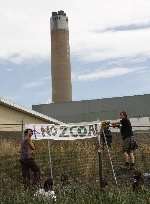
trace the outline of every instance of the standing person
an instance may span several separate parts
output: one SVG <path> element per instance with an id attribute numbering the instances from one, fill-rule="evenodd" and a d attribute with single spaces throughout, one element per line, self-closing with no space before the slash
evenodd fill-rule
<path id="1" fill-rule="evenodd" d="M 111 148 L 112 140 L 112 134 L 109 127 L 110 127 L 110 122 L 109 121 L 105 121 L 103 122 L 102 122 L 100 131 L 101 141 L 103 149 L 104 149 L 104 147 L 106 144 L 107 142 L 108 147 Z"/>
<path id="2" fill-rule="evenodd" d="M 22 170 L 23 182 L 26 187 L 30 185 L 30 169 L 33 173 L 33 185 L 37 185 L 39 183 L 40 179 L 40 170 L 35 161 L 34 160 L 33 156 L 33 152 L 35 149 L 35 147 L 33 143 L 32 142 L 31 138 L 33 134 L 33 133 L 32 129 L 26 129 L 24 132 L 24 137 L 21 143 L 21 154 L 20 159 Z"/>
<path id="3" fill-rule="evenodd" d="M 124 111 L 123 110 L 120 114 L 120 119 L 121 117 L 120 124 L 120 131 L 123 141 L 123 150 L 125 158 L 125 166 L 128 167 L 130 166 L 131 169 L 134 168 L 135 164 L 135 160 L 134 151 L 137 147 L 137 145 L 134 139 L 133 134 L 131 123 L 127 116 L 127 113 Z"/>

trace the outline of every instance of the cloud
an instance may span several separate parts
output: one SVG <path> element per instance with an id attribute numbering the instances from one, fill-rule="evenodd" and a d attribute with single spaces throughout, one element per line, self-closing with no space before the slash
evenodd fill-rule
<path id="1" fill-rule="evenodd" d="M 114 67 L 116 68 L 104 69 L 97 69 L 94 71 L 88 73 L 80 74 L 74 74 L 74 80 L 84 81 L 88 81 L 102 79 L 111 78 L 120 76 L 128 74 L 132 72 L 135 72 L 144 68 L 133 68 L 135 69 L 120 67 Z"/>
<path id="2" fill-rule="evenodd" d="M 146 32 L 143 30 L 130 31 L 122 32 L 115 32 L 97 33 L 91 34 L 93 35 L 88 34 L 88 38 L 86 38 L 82 39 L 82 42 L 76 42 L 76 44 L 74 48 L 75 52 L 80 59 L 81 60 L 86 62 L 99 61 L 111 58 L 128 57 L 132 57 L 137 55 L 141 56 L 145 55 L 150 56 L 150 46 L 149 48 L 150 41 L 150 37 L 149 39 L 150 33 L 150 29 L 147 29 Z"/>
<path id="3" fill-rule="evenodd" d="M 90 93 L 83 94 L 81 84 L 85 87 L 85 81 L 96 80 L 93 84 L 100 83 L 97 79 L 105 79 L 112 78 L 116 81 L 121 76 L 127 75 L 132 78 L 131 73 L 139 73 L 140 71 L 134 68 L 149 65 L 150 51 L 150 30 L 149 26 L 150 18 L 150 1 L 146 0 L 94 0 L 90 1 L 84 0 L 46 0 L 42 1 L 32 0 L 12 0 L 14 1 L 6 0 L 1 3 L 0 12 L 0 18 L 1 32 L 0 43 L 1 47 L 0 52 L 0 64 L 2 69 L 0 69 L 0 75 L 2 83 L 1 91 L 1 95 L 14 95 L 19 93 L 19 100 L 23 103 L 27 102 L 29 104 L 34 103 L 41 100 L 46 101 L 50 94 L 49 88 L 50 88 L 50 55 L 51 49 L 50 26 L 50 17 L 52 11 L 64 10 L 69 18 L 69 30 L 72 71 L 73 71 L 72 79 L 78 82 L 73 84 L 73 90 L 77 85 L 77 96 L 81 91 L 81 99 L 83 96 L 88 97 L 91 93 L 95 98 L 96 89 L 97 85 L 90 92 L 90 87 L 86 87 Z M 142 84 L 148 85 L 145 80 L 146 73 L 141 69 L 142 80 L 135 85 L 135 89 Z M 107 32 L 92 32 L 94 31 L 109 31 Z M 132 88 L 129 83 L 128 89 Z M 36 93 L 33 98 L 33 92 Z M 40 95 L 40 91 L 43 96 Z M 12 72 L 7 73 L 12 70 Z M 22 92 L 23 96 L 21 97 Z"/>
<path id="4" fill-rule="evenodd" d="M 43 83 L 42 81 L 32 81 L 34 82 L 30 82 L 23 85 L 23 88 L 28 89 L 38 87 L 44 84 Z"/>
<path id="5" fill-rule="evenodd" d="M 6 68 L 7 73 L 8 72 L 12 72 L 14 70 L 11 68 Z"/>
<path id="6" fill-rule="evenodd" d="M 124 25 L 119 25 L 112 27 L 105 28 L 104 30 L 95 30 L 94 32 L 100 33 L 107 32 L 112 32 L 127 31 L 131 31 L 145 29 L 150 29 L 150 21 L 147 22 L 135 23 Z"/>
<path id="7" fill-rule="evenodd" d="M 37 88 L 42 86 L 46 83 L 47 79 L 48 81 L 50 77 L 46 76 L 43 76 L 43 77 L 36 81 L 26 82 L 23 86 L 23 88 L 28 89 L 33 88 Z"/>
<path id="8" fill-rule="evenodd" d="M 48 104 L 52 103 L 52 101 L 51 97 L 47 97 L 49 98 L 47 100 L 42 103 L 44 104 Z"/>
<path id="9" fill-rule="evenodd" d="M 19 65 L 28 58 L 49 58 L 50 54 L 50 31 L 49 20 L 52 11 L 56 11 L 60 9 L 65 10 L 69 18 L 71 52 L 73 55 L 77 54 L 78 56 L 82 55 L 82 47 L 88 48 L 83 52 L 91 51 L 94 53 L 99 48 L 106 51 L 115 49 L 116 43 L 107 43 L 107 35 L 102 35 L 98 38 L 90 31 L 98 29 L 98 30 L 110 28 L 119 28 L 120 25 L 138 25 L 139 22 L 150 20 L 149 7 L 150 9 L 150 1 L 144 0 L 128 0 L 124 1 L 118 0 L 92 0 L 94 1 L 78 0 L 54 0 L 56 1 L 46 0 L 44 2 L 35 0 L 28 0 L 24 1 L 14 0 L 11 3 L 9 0 L 5 0 L 1 5 L 0 12 L 1 35 L 0 42 L 1 46 L 0 57 L 11 60 Z M 130 50 L 130 36 L 128 35 L 120 46 L 128 45 L 128 50 Z M 139 41 L 138 34 L 134 33 L 134 41 L 138 44 Z M 147 35 L 144 31 L 141 36 L 141 39 L 145 39 Z M 142 40 L 143 46 L 148 47 L 148 42 Z M 121 32 L 118 36 L 120 40 L 122 37 Z M 90 49 L 92 44 L 94 43 L 93 50 Z M 15 55 L 17 53 L 17 57 L 11 57 Z M 110 36 L 113 42 L 113 36 Z M 143 52 L 142 48 L 138 48 Z M 133 51 L 136 52 L 136 47 Z M 107 53 L 104 54 L 107 58 Z"/>
<path id="10" fill-rule="evenodd" d="M 15 64 L 22 64 L 24 60 L 22 56 L 20 55 L 22 54 L 16 53 L 15 53 L 9 57 L 9 61 Z"/>

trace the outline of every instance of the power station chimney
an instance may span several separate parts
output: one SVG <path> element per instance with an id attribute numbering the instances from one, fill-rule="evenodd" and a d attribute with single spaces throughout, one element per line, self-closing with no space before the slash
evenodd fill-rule
<path id="1" fill-rule="evenodd" d="M 64 12 L 65 11 L 60 11 L 56 12 L 52 12 L 52 16 L 50 20 L 51 30 L 51 66 L 52 86 L 52 100 L 54 103 L 61 102 L 72 101 L 72 94 L 71 75 L 70 54 L 69 37 L 68 18 Z"/>

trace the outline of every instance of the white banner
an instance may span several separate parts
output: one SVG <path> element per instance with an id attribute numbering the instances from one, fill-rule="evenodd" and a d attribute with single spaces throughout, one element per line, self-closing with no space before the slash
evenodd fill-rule
<path id="1" fill-rule="evenodd" d="M 62 126 L 58 125 L 50 124 L 26 124 L 24 129 L 29 128 L 33 130 L 33 135 L 32 139 L 35 140 L 47 139 L 58 140 L 69 140 L 84 139 L 96 137 L 99 131 L 100 124 L 98 123 L 93 123 L 87 124 L 83 123 L 85 124 L 74 124 Z"/>

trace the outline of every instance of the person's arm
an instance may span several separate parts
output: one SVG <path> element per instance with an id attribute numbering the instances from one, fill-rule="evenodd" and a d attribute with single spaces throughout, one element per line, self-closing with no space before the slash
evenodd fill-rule
<path id="1" fill-rule="evenodd" d="M 31 139 L 29 139 L 28 142 L 29 145 L 32 150 L 35 150 L 35 145 L 33 144 Z"/>
<path id="2" fill-rule="evenodd" d="M 113 123 L 111 124 L 113 128 L 120 128 L 121 122 L 115 122 L 117 123 Z"/>

